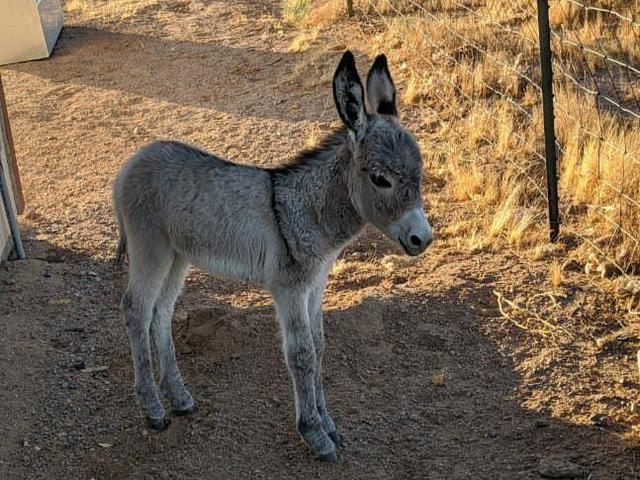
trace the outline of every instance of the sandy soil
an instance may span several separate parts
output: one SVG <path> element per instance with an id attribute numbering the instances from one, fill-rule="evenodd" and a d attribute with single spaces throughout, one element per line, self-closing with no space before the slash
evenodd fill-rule
<path id="1" fill-rule="evenodd" d="M 550 287 L 546 262 L 533 262 L 509 251 L 460 252 L 448 238 L 440 239 L 425 257 L 408 265 L 391 262 L 396 249 L 370 231 L 345 252 L 330 280 L 326 302 L 326 388 L 332 412 L 347 442 L 335 467 L 313 461 L 294 430 L 292 390 L 281 355 L 273 308 L 267 293 L 251 285 L 220 280 L 194 270 L 178 305 L 174 326 L 181 370 L 200 407 L 193 416 L 176 418 L 162 435 L 145 431 L 135 403 L 127 338 L 117 312 L 127 273 L 111 265 L 116 233 L 109 201 L 110 183 L 120 164 L 143 143 L 160 138 L 184 139 L 241 162 L 272 166 L 290 159 L 312 133 L 326 129 L 335 119 L 329 85 L 324 77 L 312 82 L 297 70 L 301 56 L 286 51 L 295 33 L 282 25 L 277 1 L 161 1 L 125 21 L 71 14 L 52 59 L 2 68 L 28 211 L 21 219 L 30 261 L 5 263 L 0 269 L 0 386 L 0 478 L 112 479 L 127 478 L 349 478 L 516 479 L 538 478 L 538 461 L 556 456 L 579 465 L 594 479 L 640 479 L 637 450 L 622 440 L 638 422 L 637 337 L 619 333 L 629 316 L 601 284 L 587 281 L 582 273 L 567 272 L 562 287 Z M 548 339 L 517 328 L 499 313 L 494 290 L 512 299 L 535 292 L 554 291 L 553 319 L 562 328 Z M 316 46 L 319 57 L 334 65 L 350 32 L 325 32 L 331 40 Z M 415 129 L 430 123 L 425 113 L 414 107 L 401 115 Z M 447 208 L 435 206 L 432 212 L 436 226 L 447 221 Z M 424 195 L 437 206 L 438 185 L 427 182 Z M 422 147 L 429 148 L 428 128 L 421 131 Z"/>

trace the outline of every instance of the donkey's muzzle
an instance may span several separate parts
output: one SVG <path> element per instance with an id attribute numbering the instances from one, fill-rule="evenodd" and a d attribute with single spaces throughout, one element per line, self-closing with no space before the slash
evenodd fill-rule
<path id="1" fill-rule="evenodd" d="M 410 236 L 408 242 L 404 242 L 402 238 L 398 238 L 398 241 L 404 249 L 405 253 L 411 256 L 416 256 L 422 254 L 431 244 L 434 238 L 430 235 L 423 238 L 415 234 Z"/>
<path id="2" fill-rule="evenodd" d="M 390 231 L 394 236 L 403 248 L 406 254 L 413 256 L 421 255 L 431 244 L 433 240 L 433 231 L 423 212 L 422 207 L 418 207 L 407 212 L 396 222 L 391 226 Z"/>
<path id="3" fill-rule="evenodd" d="M 425 250 L 430 246 L 433 240 L 432 234 L 428 234 L 423 237 L 413 234 L 409 237 L 411 247 L 415 249 L 419 249 L 421 254 Z"/>

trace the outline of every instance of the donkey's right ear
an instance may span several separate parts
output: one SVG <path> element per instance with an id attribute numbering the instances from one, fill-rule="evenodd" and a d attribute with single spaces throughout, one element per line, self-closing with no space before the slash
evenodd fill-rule
<path id="1" fill-rule="evenodd" d="M 367 94 L 370 107 L 374 113 L 397 116 L 398 114 L 396 103 L 396 90 L 389 70 L 386 56 L 382 54 L 377 56 L 367 76 Z"/>
<path id="2" fill-rule="evenodd" d="M 364 89 L 356 68 L 355 60 L 353 55 L 350 51 L 346 51 L 343 56 L 336 70 L 333 80 L 333 94 L 337 109 L 341 119 L 348 128 L 355 134 L 356 138 L 360 137 L 364 132 L 366 124 L 366 114 L 364 100 Z"/>

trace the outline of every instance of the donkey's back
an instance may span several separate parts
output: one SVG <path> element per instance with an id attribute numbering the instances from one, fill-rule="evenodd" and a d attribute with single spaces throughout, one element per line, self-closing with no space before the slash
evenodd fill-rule
<path id="1" fill-rule="evenodd" d="M 115 179 L 113 194 L 114 204 L 128 248 L 151 249 L 165 247 L 186 258 L 189 262 L 206 270 L 234 277 L 259 281 L 263 279 L 269 246 L 277 245 L 272 204 L 272 185 L 268 171 L 227 161 L 184 143 L 163 141 L 147 145 L 130 158 Z"/>

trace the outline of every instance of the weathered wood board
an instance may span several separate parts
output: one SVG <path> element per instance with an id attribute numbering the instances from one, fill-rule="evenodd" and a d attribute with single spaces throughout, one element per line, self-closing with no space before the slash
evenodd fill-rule
<path id="1" fill-rule="evenodd" d="M 4 261 L 12 248 L 13 242 L 8 221 L 8 212 L 10 208 L 14 214 L 23 212 L 24 207 L 24 203 L 13 143 L 2 82 L 1 76 L 0 79 L 0 166 L 1 172 L 7 183 L 10 200 L 10 204 L 6 205 L 0 200 L 0 261 Z"/>

